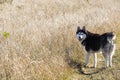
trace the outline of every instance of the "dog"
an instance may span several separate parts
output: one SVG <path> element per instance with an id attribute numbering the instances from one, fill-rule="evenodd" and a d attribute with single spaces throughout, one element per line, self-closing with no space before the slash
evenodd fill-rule
<path id="1" fill-rule="evenodd" d="M 100 34 L 93 33 L 88 31 L 88 29 L 87 31 L 84 25 L 82 29 L 80 29 L 79 25 L 77 28 L 76 34 L 77 38 L 81 43 L 84 48 L 84 49 L 86 53 L 86 59 L 84 67 L 85 65 L 86 67 L 89 62 L 89 58 L 91 53 L 93 54 L 94 65 L 92 66 L 95 67 L 97 66 L 97 56 L 96 52 L 102 52 L 102 54 L 105 59 L 105 67 L 111 67 L 112 65 L 112 57 L 115 51 L 115 49 L 116 47 L 114 42 L 116 38 L 116 35 L 112 32 L 107 32 L 100 35 Z"/>

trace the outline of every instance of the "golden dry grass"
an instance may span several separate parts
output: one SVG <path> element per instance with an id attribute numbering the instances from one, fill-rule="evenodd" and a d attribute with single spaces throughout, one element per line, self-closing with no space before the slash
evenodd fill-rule
<path id="1" fill-rule="evenodd" d="M 0 79 L 3 80 L 90 80 L 88 79 L 95 80 L 115 80 L 120 79 L 119 75 L 120 71 L 120 65 L 119 61 L 120 59 L 119 54 L 120 48 L 119 44 L 120 44 L 120 2 L 119 0 L 105 0 L 107 1 L 99 0 L 45 0 L 0 0 Z M 101 57 L 98 63 L 98 68 L 95 69 L 82 67 L 85 58 L 84 57 L 85 55 L 83 49 L 76 38 L 76 29 L 78 25 L 83 26 L 85 25 L 89 31 L 98 33 L 102 33 L 106 32 L 113 31 L 117 34 L 117 41 L 116 39 L 117 48 L 116 52 L 113 58 L 113 68 L 103 69 L 104 63 Z M 91 67 L 92 62 L 91 60 L 90 65 Z"/>

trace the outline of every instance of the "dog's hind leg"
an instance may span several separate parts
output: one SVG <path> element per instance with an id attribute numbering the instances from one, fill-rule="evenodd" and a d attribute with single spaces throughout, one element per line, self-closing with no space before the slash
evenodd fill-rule
<path id="1" fill-rule="evenodd" d="M 115 45 L 115 43 L 112 48 L 112 51 L 110 51 L 109 60 L 109 66 L 112 67 L 112 58 L 115 52 L 115 47 L 116 49 Z"/>
<path id="2" fill-rule="evenodd" d="M 109 66 L 112 67 L 112 56 L 114 55 L 110 55 L 109 58 Z"/>
<path id="3" fill-rule="evenodd" d="M 97 67 L 97 54 L 95 53 L 93 53 L 93 59 L 94 63 L 93 67 Z"/>
<path id="4" fill-rule="evenodd" d="M 109 67 L 109 59 L 110 61 L 108 53 L 103 53 L 103 55 L 105 59 L 105 67 Z"/>

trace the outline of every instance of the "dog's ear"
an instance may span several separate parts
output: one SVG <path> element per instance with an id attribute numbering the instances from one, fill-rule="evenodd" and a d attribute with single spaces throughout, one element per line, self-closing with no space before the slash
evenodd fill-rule
<path id="1" fill-rule="evenodd" d="M 87 32 L 86 28 L 87 27 L 83 26 L 82 30 L 86 32 Z"/>
<path id="2" fill-rule="evenodd" d="M 79 26 L 77 27 L 77 31 L 81 30 Z"/>
<path id="3" fill-rule="evenodd" d="M 85 26 L 84 25 L 82 29 L 85 30 L 86 30 Z"/>

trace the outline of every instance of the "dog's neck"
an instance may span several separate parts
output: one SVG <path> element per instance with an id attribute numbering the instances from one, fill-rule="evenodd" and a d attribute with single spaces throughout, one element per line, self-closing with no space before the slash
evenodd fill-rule
<path id="1" fill-rule="evenodd" d="M 85 39 L 81 41 L 81 43 L 84 47 L 86 45 Z"/>

